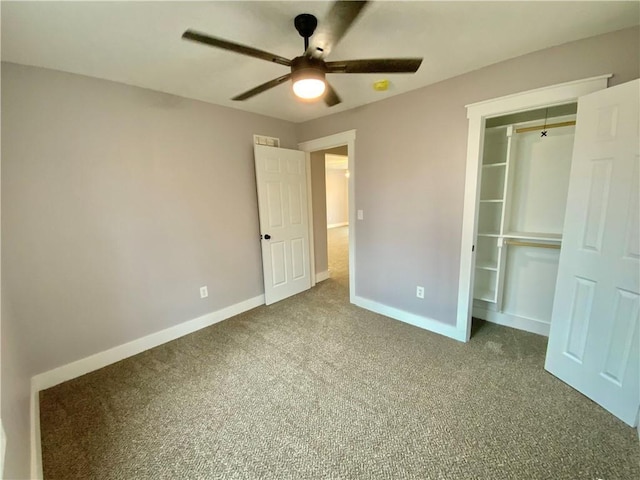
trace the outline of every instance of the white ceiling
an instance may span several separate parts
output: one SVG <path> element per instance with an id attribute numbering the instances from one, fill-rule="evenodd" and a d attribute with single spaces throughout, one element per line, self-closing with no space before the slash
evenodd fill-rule
<path id="1" fill-rule="evenodd" d="M 2 1 L 2 60 L 81 74 L 143 87 L 297 122 L 308 120 L 352 108 L 427 85 L 494 63 L 544 48 L 639 24 L 639 2 L 541 2 L 377 1 L 368 6 L 327 60 L 390 57 L 425 57 L 417 74 L 387 74 L 391 83 L 388 92 L 374 92 L 371 83 L 386 77 L 372 74 L 330 75 L 329 79 L 343 100 L 342 104 L 329 108 L 322 103 L 304 104 L 295 100 L 289 84 L 279 86 L 244 102 L 232 102 L 230 98 L 264 82 L 287 73 L 287 67 L 182 40 L 180 35 L 189 28 L 291 58 L 303 53 L 303 41 L 293 27 L 293 18 L 300 13 L 313 13 L 321 21 L 332 2 L 287 1 L 283 2 L 96 2 L 12 2 Z"/>

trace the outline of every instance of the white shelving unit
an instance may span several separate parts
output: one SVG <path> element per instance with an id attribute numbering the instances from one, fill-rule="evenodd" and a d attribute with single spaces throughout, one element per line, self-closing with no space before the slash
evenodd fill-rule
<path id="1" fill-rule="evenodd" d="M 486 128 L 482 165 L 478 222 L 478 230 L 476 244 L 476 260 L 474 290 L 474 298 L 485 302 L 498 303 L 500 294 L 501 265 L 504 259 L 501 253 L 502 239 L 505 217 L 505 200 L 507 196 L 509 161 L 511 154 L 511 140 L 514 128 L 507 127 Z"/>

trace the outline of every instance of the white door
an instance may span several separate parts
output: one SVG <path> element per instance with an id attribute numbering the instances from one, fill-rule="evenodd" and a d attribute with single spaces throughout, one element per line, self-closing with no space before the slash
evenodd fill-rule
<path id="1" fill-rule="evenodd" d="M 577 123 L 561 254 L 545 368 L 549 371 L 599 404 L 629 425 L 635 425 L 640 403 L 640 358 L 639 353 L 640 309 L 639 156 L 639 80 L 580 97 L 578 104 Z"/>
<path id="2" fill-rule="evenodd" d="M 265 301 L 267 305 L 271 304 L 310 288 L 311 286 L 307 197 L 307 182 L 305 152 L 260 145 L 254 145 L 260 223 L 265 294 Z"/>

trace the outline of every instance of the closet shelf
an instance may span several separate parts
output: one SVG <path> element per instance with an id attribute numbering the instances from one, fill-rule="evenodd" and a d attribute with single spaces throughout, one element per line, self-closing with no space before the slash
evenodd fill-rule
<path id="1" fill-rule="evenodd" d="M 480 261 L 476 262 L 476 268 L 479 269 L 485 270 L 496 271 L 498 270 L 498 267 L 497 262 L 483 262 Z"/>
<path id="2" fill-rule="evenodd" d="M 508 232 L 501 236 L 505 238 L 519 239 L 528 240 L 538 240 L 560 242 L 562 239 L 562 234 L 546 233 L 522 232 Z"/>
<path id="3" fill-rule="evenodd" d="M 474 295 L 474 299 L 494 303 L 496 302 L 496 292 L 494 291 L 482 291 Z"/>
<path id="4" fill-rule="evenodd" d="M 483 168 L 502 167 L 506 166 L 508 164 L 505 162 L 501 162 L 499 163 L 491 163 L 483 164 L 482 166 Z"/>

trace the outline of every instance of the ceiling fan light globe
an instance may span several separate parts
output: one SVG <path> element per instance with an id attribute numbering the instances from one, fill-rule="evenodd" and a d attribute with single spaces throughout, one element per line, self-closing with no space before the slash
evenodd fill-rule
<path id="1" fill-rule="evenodd" d="M 302 78 L 293 82 L 293 90 L 296 96 L 303 99 L 316 99 L 323 95 L 326 89 L 326 85 L 324 80 L 316 78 Z"/>

